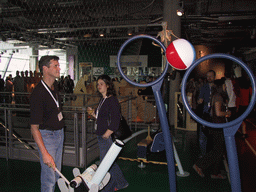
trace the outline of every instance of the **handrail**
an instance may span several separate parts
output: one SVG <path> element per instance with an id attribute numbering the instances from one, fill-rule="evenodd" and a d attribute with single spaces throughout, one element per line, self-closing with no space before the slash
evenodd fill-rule
<path id="1" fill-rule="evenodd" d="M 87 161 L 88 148 L 95 148 L 97 141 L 95 135 L 89 129 L 93 130 L 93 126 L 92 121 L 88 119 L 87 112 L 87 106 L 93 106 L 99 104 L 97 103 L 87 105 L 83 106 L 63 106 L 63 115 L 66 122 L 66 126 L 65 133 L 69 133 L 69 140 L 66 140 L 64 146 L 70 148 L 67 148 L 75 151 L 71 154 L 76 158 L 71 157 L 70 159 L 73 159 L 72 165 L 78 167 L 86 167 L 88 162 Z M 26 118 L 26 124 L 16 125 L 16 118 L 20 116 L 18 115 L 23 113 L 27 115 L 30 111 L 29 107 L 19 104 L 12 104 L 4 106 L 0 104 L 0 113 L 2 117 L 3 123 L 10 131 L 10 132 L 3 135 L 1 143 L 5 143 L 4 153 L 0 144 L 0 156 L 7 159 L 17 159 L 15 158 L 28 160 L 29 159 L 33 161 L 38 160 L 31 156 L 29 152 L 22 153 L 24 157 L 20 157 L 21 152 L 16 153 L 17 150 L 29 150 L 24 148 L 20 149 L 17 145 L 16 138 L 12 136 L 13 131 L 17 131 L 23 129 L 26 131 L 24 132 L 23 130 L 21 135 L 27 135 L 20 139 L 27 142 L 33 146 L 35 145 L 33 138 L 27 136 L 30 128 L 28 121 L 29 116 L 23 117 L 21 118 Z M 122 96 L 121 104 L 127 103 L 128 107 L 127 110 L 127 115 L 128 119 L 131 114 L 131 103 L 132 99 L 136 99 L 136 97 L 128 96 Z M 70 153 L 71 151 L 66 148 L 66 152 Z M 65 118 L 66 114 L 69 118 Z M 131 122 L 128 120 L 128 124 Z M 30 131 L 28 135 L 31 135 Z M 89 136 L 91 133 L 92 137 Z M 64 162 L 66 160 L 63 158 Z M 67 154 L 64 156 L 67 157 Z"/>

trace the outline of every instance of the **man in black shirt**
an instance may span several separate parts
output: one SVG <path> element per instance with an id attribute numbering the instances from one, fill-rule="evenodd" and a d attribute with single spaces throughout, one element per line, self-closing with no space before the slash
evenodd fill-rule
<path id="1" fill-rule="evenodd" d="M 57 88 L 57 83 L 56 78 L 60 78 L 60 66 L 58 60 L 60 59 L 56 56 L 42 56 L 39 62 L 39 66 L 40 70 L 43 75 L 42 79 L 34 89 L 32 93 L 30 99 L 31 123 L 31 131 L 35 141 L 38 147 L 40 157 L 41 171 L 41 191 L 48 191 L 46 192 L 54 191 L 56 182 L 59 176 L 55 171 L 55 166 L 59 171 L 61 168 L 63 147 L 64 133 L 63 129 L 64 125 L 64 122 L 61 110 L 59 94 Z"/>

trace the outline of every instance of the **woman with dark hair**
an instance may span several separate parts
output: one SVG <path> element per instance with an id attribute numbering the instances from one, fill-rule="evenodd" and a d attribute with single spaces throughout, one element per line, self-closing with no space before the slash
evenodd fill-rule
<path id="1" fill-rule="evenodd" d="M 211 178 L 216 179 L 226 179 L 226 176 L 221 174 L 219 169 L 222 158 L 225 153 L 225 142 L 222 128 L 208 128 L 209 130 L 209 134 L 208 139 L 211 140 L 212 144 L 212 149 L 196 162 L 193 167 L 196 172 L 202 177 L 204 177 L 204 173 L 203 172 L 210 167 L 212 167 L 212 169 Z M 214 85 L 212 88 L 211 109 L 210 114 L 211 112 L 211 121 L 214 123 L 225 123 L 226 121 L 226 117 L 229 117 L 231 114 L 231 112 L 226 110 L 227 97 L 225 83 L 223 80 L 216 80 L 214 81 Z"/>
<path id="2" fill-rule="evenodd" d="M 100 152 L 100 160 L 102 161 L 109 149 L 113 142 L 111 136 L 111 134 L 119 128 L 120 118 L 120 107 L 118 99 L 116 97 L 116 92 L 113 83 L 111 79 L 108 75 L 100 75 L 97 80 L 97 92 L 101 97 L 97 108 L 98 109 L 94 110 L 88 106 L 88 113 L 93 116 L 96 120 L 95 127 L 96 133 L 98 140 Z M 109 172 L 111 174 L 111 178 L 107 186 L 101 191 L 109 192 L 116 191 L 128 187 L 128 183 L 125 179 L 122 172 L 119 167 L 115 162 L 110 169 Z"/>

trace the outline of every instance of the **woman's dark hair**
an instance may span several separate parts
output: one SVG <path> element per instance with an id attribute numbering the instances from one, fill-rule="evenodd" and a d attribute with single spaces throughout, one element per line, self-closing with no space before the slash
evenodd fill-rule
<path id="1" fill-rule="evenodd" d="M 108 75 L 100 75 L 97 80 L 97 81 L 101 79 L 102 80 L 103 80 L 108 87 L 107 89 L 107 93 L 106 96 L 111 96 L 109 95 L 116 96 L 116 91 L 113 83 L 111 79 Z M 101 95 L 98 90 L 97 89 L 97 93 Z"/>

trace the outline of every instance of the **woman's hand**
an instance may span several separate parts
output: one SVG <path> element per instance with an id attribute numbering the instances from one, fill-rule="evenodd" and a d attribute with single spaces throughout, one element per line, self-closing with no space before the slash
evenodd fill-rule
<path id="1" fill-rule="evenodd" d="M 113 132 L 114 131 L 112 131 L 108 129 L 107 130 L 102 136 L 102 138 L 106 140 L 110 137 Z"/>
<path id="2" fill-rule="evenodd" d="M 87 108 L 87 113 L 95 118 L 96 117 L 95 114 L 94 110 L 90 107 Z"/>
<path id="3" fill-rule="evenodd" d="M 227 110 L 229 111 L 226 111 L 226 117 L 230 117 L 231 115 L 231 111 Z"/>

